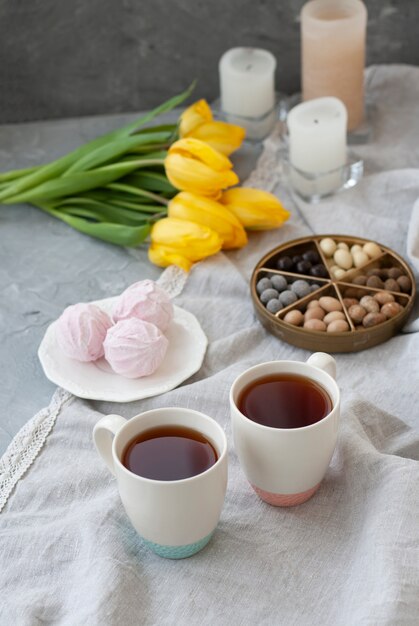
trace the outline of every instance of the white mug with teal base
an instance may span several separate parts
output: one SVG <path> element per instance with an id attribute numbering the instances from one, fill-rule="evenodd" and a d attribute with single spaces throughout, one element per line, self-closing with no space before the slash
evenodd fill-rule
<path id="1" fill-rule="evenodd" d="M 227 440 L 224 432 L 217 422 L 204 414 L 190 409 L 178 408 L 162 408 L 145 412 L 129 420 L 117 415 L 109 415 L 102 418 L 94 427 L 93 436 L 96 447 L 109 469 L 116 477 L 120 496 L 126 512 L 132 524 L 147 546 L 160 556 L 173 559 L 185 558 L 193 555 L 205 547 L 210 540 L 218 523 L 225 496 L 227 481 Z M 167 481 L 150 479 L 134 474 L 123 465 L 122 456 L 127 444 L 142 432 L 160 426 L 175 426 L 181 426 L 199 431 L 215 448 L 218 458 L 214 465 L 202 473 L 180 480 Z"/>

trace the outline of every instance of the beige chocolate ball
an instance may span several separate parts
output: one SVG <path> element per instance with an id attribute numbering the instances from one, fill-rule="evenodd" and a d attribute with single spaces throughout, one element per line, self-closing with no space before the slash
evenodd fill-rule
<path id="1" fill-rule="evenodd" d="M 304 320 L 304 316 L 302 312 L 298 310 L 291 310 L 283 317 L 284 321 L 295 326 L 301 326 Z"/>
<path id="2" fill-rule="evenodd" d="M 328 333 L 339 332 L 345 332 L 349 330 L 349 325 L 346 320 L 336 320 L 327 325 L 327 331 Z"/>
<path id="3" fill-rule="evenodd" d="M 367 296 L 362 297 L 359 304 L 369 313 L 378 313 L 380 309 L 379 303 L 371 296 L 367 295 Z"/>
<path id="4" fill-rule="evenodd" d="M 313 319 L 317 319 L 322 320 L 325 316 L 325 311 L 320 307 L 313 307 L 309 309 L 308 308 L 304 316 L 304 320 L 307 321 Z"/>
<path id="5" fill-rule="evenodd" d="M 385 318 L 390 318 L 394 317 L 400 313 L 403 309 L 403 308 L 399 303 L 395 302 L 391 302 L 384 304 L 381 308 L 381 313 L 385 315 L 387 317 Z"/>
<path id="6" fill-rule="evenodd" d="M 339 242 L 338 244 L 337 242 L 337 249 L 341 249 L 349 251 L 349 247 L 347 243 L 343 242 Z"/>
<path id="7" fill-rule="evenodd" d="M 336 298 L 328 296 L 324 296 L 319 299 L 319 304 L 321 308 L 322 308 L 327 312 L 336 311 L 340 311 L 342 310 L 342 306 L 339 300 Z"/>
<path id="8" fill-rule="evenodd" d="M 390 302 L 394 302 L 395 298 L 392 294 L 385 291 L 380 291 L 373 296 L 376 301 L 381 305 L 382 305 L 386 304 Z"/>
<path id="9" fill-rule="evenodd" d="M 318 300 L 313 300 L 309 302 L 307 306 L 307 309 L 315 308 L 320 306 Z"/>
<path id="10" fill-rule="evenodd" d="M 348 250 L 339 248 L 336 251 L 333 256 L 335 262 L 340 268 L 348 270 L 353 266 L 353 260 L 352 256 Z"/>
<path id="11" fill-rule="evenodd" d="M 356 323 L 360 323 L 363 319 L 367 313 L 367 310 L 362 306 L 358 304 L 355 304 L 348 308 L 348 313 L 352 320 Z"/>
<path id="12" fill-rule="evenodd" d="M 365 244 L 364 243 L 363 250 L 370 258 L 374 258 L 381 255 L 381 250 L 379 246 L 375 243 L 373 242 L 369 242 Z"/>
<path id="13" fill-rule="evenodd" d="M 365 252 L 361 251 L 360 252 L 356 252 L 352 254 L 355 267 L 360 267 L 365 264 L 369 261 L 369 257 L 368 256 Z"/>
<path id="14" fill-rule="evenodd" d="M 326 325 L 322 320 L 316 319 L 311 319 L 304 322 L 304 328 L 308 330 L 326 331 Z"/>
<path id="15" fill-rule="evenodd" d="M 354 253 L 358 252 L 362 252 L 362 246 L 358 244 L 354 244 L 350 249 L 351 254 L 354 255 Z"/>
<path id="16" fill-rule="evenodd" d="M 339 320 L 346 320 L 346 318 L 345 314 L 341 311 L 333 311 L 328 313 L 327 313 L 323 319 L 323 320 L 327 325 L 334 321 Z"/>
<path id="17" fill-rule="evenodd" d="M 331 257 L 333 255 L 337 248 L 336 243 L 333 239 L 329 238 L 325 238 L 320 241 L 320 247 L 323 252 L 327 257 Z"/>
<path id="18" fill-rule="evenodd" d="M 346 270 L 339 268 L 334 271 L 334 278 L 337 280 L 342 280 L 346 273 Z"/>
<path id="19" fill-rule="evenodd" d="M 385 322 L 387 318 L 386 319 L 385 315 L 380 312 L 374 313 L 370 312 L 365 316 L 362 323 L 365 328 L 369 328 Z"/>

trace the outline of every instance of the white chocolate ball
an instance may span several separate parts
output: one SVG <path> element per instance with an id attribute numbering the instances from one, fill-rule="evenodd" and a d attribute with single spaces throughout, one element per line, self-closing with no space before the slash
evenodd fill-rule
<path id="1" fill-rule="evenodd" d="M 381 255 L 381 250 L 379 246 L 375 243 L 373 242 L 369 242 L 365 244 L 364 243 L 363 250 L 370 258 L 374 258 L 380 255 Z"/>
<path id="2" fill-rule="evenodd" d="M 354 244 L 350 249 L 351 254 L 354 255 L 354 253 L 358 252 L 362 252 L 362 246 L 358 244 Z"/>
<path id="3" fill-rule="evenodd" d="M 334 278 L 335 276 L 336 280 L 340 280 L 345 276 L 346 272 L 344 269 L 338 268 L 334 273 Z"/>
<path id="4" fill-rule="evenodd" d="M 359 267 L 363 265 L 369 261 L 369 258 L 367 254 L 363 251 L 356 251 L 353 255 L 353 259 L 355 267 Z"/>
<path id="5" fill-rule="evenodd" d="M 339 267 L 346 270 L 351 268 L 353 264 L 353 260 L 352 256 L 349 251 L 341 248 L 337 249 L 333 256 L 334 260 Z"/>
<path id="6" fill-rule="evenodd" d="M 323 252 L 327 257 L 331 257 L 334 253 L 335 252 L 337 247 L 335 242 L 333 239 L 329 238 L 325 238 L 320 241 L 320 247 Z"/>
<path id="7" fill-rule="evenodd" d="M 350 251 L 349 250 L 349 247 L 347 243 L 343 242 L 339 242 L 337 245 L 337 249 L 341 249 Z"/>

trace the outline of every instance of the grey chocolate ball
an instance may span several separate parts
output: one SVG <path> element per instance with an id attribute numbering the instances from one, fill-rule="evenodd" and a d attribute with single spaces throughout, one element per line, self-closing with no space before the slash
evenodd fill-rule
<path id="1" fill-rule="evenodd" d="M 300 298 L 301 298 L 307 295 L 311 292 L 310 286 L 308 282 L 304 280 L 297 280 L 291 284 L 291 290 Z"/>
<path id="2" fill-rule="evenodd" d="M 263 291 L 260 296 L 260 299 L 263 304 L 267 304 L 269 300 L 278 298 L 278 291 L 272 288 L 268 288 Z"/>
<path id="3" fill-rule="evenodd" d="M 279 292 L 286 290 L 288 286 L 287 281 L 285 277 L 281 275 L 274 275 L 270 278 L 273 288 L 274 288 Z"/>
<path id="4" fill-rule="evenodd" d="M 265 290 L 271 288 L 272 288 L 272 284 L 270 280 L 268 278 L 264 277 L 259 280 L 256 285 L 256 289 L 259 294 L 260 294 Z"/>
<path id="5" fill-rule="evenodd" d="M 296 294 L 292 291 L 290 290 L 286 290 L 279 294 L 279 299 L 281 303 L 282 303 L 284 307 L 289 306 L 289 305 L 294 303 L 298 298 Z"/>
<path id="6" fill-rule="evenodd" d="M 283 306 L 280 301 L 279 299 L 270 299 L 266 305 L 266 309 L 270 312 L 274 314 L 276 313 L 283 308 Z"/>

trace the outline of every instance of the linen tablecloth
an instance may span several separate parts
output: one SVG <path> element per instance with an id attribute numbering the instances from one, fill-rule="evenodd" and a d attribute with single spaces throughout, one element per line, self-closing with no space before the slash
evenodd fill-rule
<path id="1" fill-rule="evenodd" d="M 419 334 L 415 332 L 416 307 L 408 331 L 375 348 L 355 354 L 337 354 L 338 382 L 342 391 L 341 428 L 337 448 L 321 488 L 311 500 L 297 508 L 273 508 L 258 499 L 240 469 L 232 443 L 228 403 L 229 387 L 236 376 L 252 365 L 274 359 L 306 360 L 310 352 L 292 347 L 268 334 L 254 316 L 249 290 L 249 279 L 253 266 L 267 250 L 290 239 L 314 233 L 336 232 L 372 238 L 406 256 L 409 224 L 409 255 L 414 265 L 419 258 L 416 209 L 411 213 L 419 194 L 419 69 L 402 66 L 369 68 L 366 78 L 369 98 L 374 105 L 373 136 L 369 144 L 354 149 L 366 162 L 366 175 L 357 187 L 312 206 L 293 200 L 284 188 L 279 170 L 265 168 L 278 146 L 278 138 L 267 139 L 265 152 L 251 181 L 272 188 L 292 211 L 292 218 L 281 230 L 251 235 L 249 245 L 240 251 L 218 255 L 195 266 L 175 303 L 196 314 L 210 342 L 201 370 L 177 389 L 157 397 L 123 405 L 84 401 L 58 389 L 49 407 L 35 417 L 2 460 L 3 475 L 19 464 L 19 455 L 35 436 L 39 438 L 39 454 L 13 490 L 0 516 L 1 560 L 0 624 L 37 624 L 89 625 L 162 624 L 396 625 L 419 624 Z M 210 414 L 225 428 L 230 446 L 228 489 L 219 527 L 208 547 L 194 557 L 181 561 L 167 561 L 151 553 L 140 541 L 122 509 L 115 482 L 93 448 L 91 433 L 95 423 L 109 411 L 130 417 L 142 411 L 163 406 L 184 406 Z"/>

